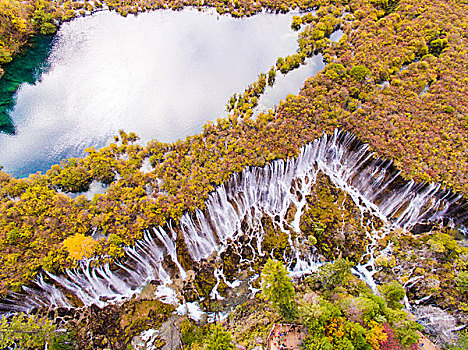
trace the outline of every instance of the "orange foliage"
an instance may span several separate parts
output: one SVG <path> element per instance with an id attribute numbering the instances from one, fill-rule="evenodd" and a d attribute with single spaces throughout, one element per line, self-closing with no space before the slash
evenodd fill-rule
<path id="1" fill-rule="evenodd" d="M 331 342 L 335 339 L 340 339 L 345 335 L 344 328 L 344 323 L 345 319 L 342 317 L 334 317 L 326 327 L 326 334 L 328 338 L 329 338 Z"/>
<path id="2" fill-rule="evenodd" d="M 366 339 L 369 344 L 374 348 L 372 349 L 379 350 L 380 348 L 380 344 L 386 341 L 388 336 L 384 331 L 384 326 L 380 324 L 375 321 L 370 321 L 369 325 L 370 329 L 366 336 Z"/>

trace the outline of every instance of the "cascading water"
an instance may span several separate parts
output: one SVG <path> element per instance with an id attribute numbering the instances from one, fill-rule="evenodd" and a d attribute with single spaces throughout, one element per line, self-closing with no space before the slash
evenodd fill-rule
<path id="1" fill-rule="evenodd" d="M 13 294 L 8 298 L 4 299 L 0 306 L 0 310 L 28 311 L 35 307 L 72 307 L 71 303 L 65 296 L 64 291 L 70 292 L 80 300 L 83 305 L 95 305 L 102 307 L 109 303 L 120 302 L 138 293 L 145 283 L 156 280 L 164 284 L 171 284 L 171 277 L 163 266 L 165 257 L 170 257 L 179 270 L 179 275 L 185 278 L 186 274 L 179 262 L 175 253 L 175 236 L 169 236 L 162 228 L 154 229 L 152 234 L 146 230 L 143 239 L 139 241 L 132 247 L 126 247 L 125 252 L 126 258 L 124 263 L 116 263 L 116 271 L 112 270 L 110 265 L 94 266 L 92 259 L 81 261 L 79 268 L 67 270 L 65 275 L 57 276 L 50 273 L 46 274 L 56 283 L 46 283 L 41 275 L 35 282 L 37 288 L 31 289 L 23 287 L 27 295 Z"/>
<path id="2" fill-rule="evenodd" d="M 209 197 L 204 211 L 198 210 L 192 215 L 186 214 L 181 218 L 179 227 L 190 255 L 195 262 L 199 262 L 216 252 L 219 257 L 229 243 L 242 240 L 243 244 L 236 247 L 240 256 L 243 249 L 250 249 L 254 257 L 270 253 L 262 251 L 261 244 L 265 233 L 261 219 L 267 216 L 280 231 L 287 234 L 291 250 L 290 254 L 284 257 L 292 275 L 299 276 L 315 270 L 319 265 L 315 256 L 303 248 L 304 240 L 300 234 L 299 221 L 307 205 L 306 196 L 310 194 L 320 171 L 328 176 L 334 185 L 348 194 L 359 209 L 363 224 L 369 215 L 378 218 L 384 224 L 378 228 L 365 224 L 367 237 L 370 241 L 362 264 L 352 269 L 375 290 L 376 286 L 372 276 L 375 271 L 373 253 L 376 241 L 392 229 L 399 227 L 410 230 L 416 223 L 446 220 L 453 225 L 465 224 L 468 219 L 466 204 L 460 204 L 461 197 L 444 190 L 437 184 L 420 184 L 413 182 L 404 182 L 388 161 L 374 157 L 367 147 L 350 134 L 336 130 L 333 136 L 325 135 L 304 147 L 297 159 L 278 160 L 260 168 L 246 168 L 241 174 L 234 174 L 227 183 L 218 187 Z M 71 293 L 84 305 L 96 304 L 101 307 L 109 303 L 119 302 L 137 294 L 143 285 L 151 281 L 158 281 L 163 285 L 172 284 L 170 272 L 164 259 L 171 259 L 181 279 L 185 279 L 187 274 L 178 260 L 176 249 L 177 232 L 169 223 L 167 231 L 160 227 L 144 233 L 144 238 L 134 246 L 126 248 L 124 262 L 114 265 L 93 266 L 93 260 L 82 261 L 78 269 L 68 270 L 64 276 L 47 275 L 54 283 L 46 283 L 42 275 L 36 278 L 36 288 L 24 288 L 24 294 L 12 294 L 0 304 L 0 310 L 11 311 L 28 311 L 35 307 L 73 307 L 66 295 Z M 213 272 L 217 282 L 210 295 L 220 297 L 216 289 L 222 278 L 228 286 L 237 282 L 228 282 L 221 269 L 216 268 Z M 293 218 L 286 219 L 290 207 L 296 208 Z"/>

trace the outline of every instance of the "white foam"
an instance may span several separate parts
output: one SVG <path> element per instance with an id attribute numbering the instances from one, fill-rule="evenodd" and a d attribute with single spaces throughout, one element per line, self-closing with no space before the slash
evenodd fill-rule
<path id="1" fill-rule="evenodd" d="M 157 289 L 155 293 L 155 297 L 162 301 L 164 303 L 168 304 L 177 305 L 179 304 L 179 300 L 175 291 L 171 288 L 165 285 L 161 285 L 157 287 Z"/>
<path id="2" fill-rule="evenodd" d="M 188 315 L 189 317 L 195 321 L 199 322 L 205 313 L 201 308 L 198 302 L 189 302 L 184 305 L 180 305 L 176 310 L 177 313 L 182 316 L 184 315 Z"/>

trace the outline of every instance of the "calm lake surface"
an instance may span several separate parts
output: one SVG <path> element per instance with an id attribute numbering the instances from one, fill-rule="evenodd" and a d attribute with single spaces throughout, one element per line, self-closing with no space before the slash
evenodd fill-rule
<path id="1" fill-rule="evenodd" d="M 41 66 L 46 67 L 34 83 L 28 81 L 22 84 L 16 93 L 16 103 L 9 113 L 15 127 L 15 135 L 0 134 L 0 163 L 8 173 L 21 177 L 40 170 L 44 171 L 62 159 L 82 155 L 86 147 L 102 147 L 121 129 L 137 132 L 144 142 L 153 138 L 163 141 L 174 141 L 200 132 L 204 123 L 225 116 L 225 105 L 232 93 L 241 93 L 248 85 L 256 80 L 259 73 L 266 72 L 276 61 L 277 57 L 291 54 L 297 51 L 297 33 L 289 29 L 293 14 L 280 15 L 270 14 L 259 14 L 249 18 L 238 19 L 187 9 L 179 12 L 159 11 L 125 17 L 109 12 L 102 12 L 63 24 L 53 41 L 48 60 Z M 324 66 L 320 56 L 304 68 L 290 74 L 293 83 L 280 85 L 274 93 L 275 98 L 266 98 L 261 107 L 271 107 L 289 93 L 297 93 L 306 77 Z"/>

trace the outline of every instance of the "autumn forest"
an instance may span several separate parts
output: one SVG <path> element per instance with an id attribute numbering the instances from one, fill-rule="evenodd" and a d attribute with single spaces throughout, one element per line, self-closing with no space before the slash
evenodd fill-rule
<path id="1" fill-rule="evenodd" d="M 254 16 L 260 12 L 283 13 L 294 11 L 291 27 L 298 39 L 298 52 L 281 58 L 240 93 L 234 94 L 226 103 L 227 116 L 203 125 L 203 132 L 169 144 L 155 140 L 143 144 L 132 130 L 122 130 L 105 148 L 87 148 L 85 156 L 62 160 L 45 172 L 18 178 L 0 170 L 0 323 L 0 348 L 45 348 L 122 349 L 173 349 L 175 345 L 164 335 L 169 324 L 174 325 L 182 347 L 196 349 L 266 348 L 266 339 L 273 323 L 297 323 L 307 331 L 303 349 L 415 349 L 422 335 L 441 349 L 468 349 L 468 249 L 468 2 L 453 0 L 179 0 L 29 1 L 0 0 L 0 79 L 13 60 L 30 46 L 34 36 L 54 34 L 64 22 L 99 11 L 114 11 L 125 17 L 156 10 L 176 11 L 186 7 L 215 10 L 217 14 L 238 18 Z M 75 291 L 82 278 L 59 277 L 82 274 L 90 281 L 116 275 L 131 285 L 133 260 L 146 259 L 145 251 L 154 258 L 147 263 L 160 269 L 119 301 L 109 303 L 103 295 L 95 298 L 103 303 L 90 305 Z M 287 96 L 277 107 L 254 116 L 259 97 L 282 75 L 288 75 L 317 53 L 322 55 L 326 68 L 306 80 L 299 94 Z M 257 187 L 251 190 L 241 186 L 275 183 L 288 184 L 278 201 L 283 203 L 280 211 L 257 203 L 242 211 L 249 191 L 259 191 L 258 202 L 273 200 Z M 65 299 L 53 305 L 27 304 L 28 295 L 54 289 Z M 206 315 L 200 319 L 180 314 L 178 305 L 197 305 Z M 240 215 L 232 235 L 220 235 L 224 220 L 231 221 L 231 215 Z M 300 171 L 307 153 L 324 146 L 334 150 L 314 153 L 304 176 Z M 165 285 L 177 296 L 175 304 L 156 297 Z M 0 119 L 0 138 L 10 132 L 14 121 Z M 317 268 L 294 274 L 302 258 Z M 104 193 L 84 196 L 96 182 L 105 187 Z M 158 332 L 151 344 L 142 334 L 156 328 Z M 339 29 L 344 35 L 336 42 L 329 37 Z M 370 277 L 358 266 L 373 266 Z M 218 248 L 205 252 L 207 240 Z M 419 204 L 417 214 L 404 212 Z M 134 273 L 142 275 L 148 270 L 143 266 Z M 109 278 L 109 291 L 117 289 Z M 16 334 L 34 334 L 23 339 Z M 217 222 L 217 211 L 225 213 Z M 214 232 L 212 242 L 206 232 Z"/>

